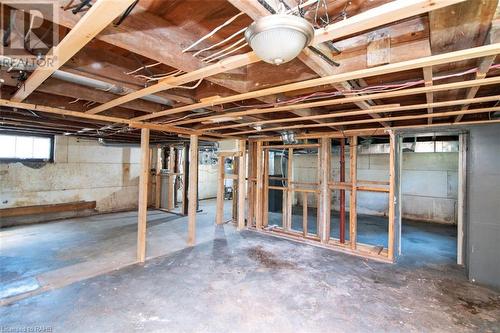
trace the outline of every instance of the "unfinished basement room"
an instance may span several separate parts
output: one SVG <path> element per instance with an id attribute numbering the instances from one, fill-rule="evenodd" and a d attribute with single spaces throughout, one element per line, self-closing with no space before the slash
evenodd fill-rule
<path id="1" fill-rule="evenodd" d="M 0 111 L 0 332 L 257 332 L 261 333 L 400 332 L 500 332 L 500 0 L 1 0 Z"/>

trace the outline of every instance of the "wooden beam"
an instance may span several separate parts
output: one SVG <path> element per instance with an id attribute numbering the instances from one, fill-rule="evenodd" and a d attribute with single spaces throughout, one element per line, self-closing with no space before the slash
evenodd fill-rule
<path id="1" fill-rule="evenodd" d="M 325 28 L 317 30 L 312 45 L 316 45 L 326 41 L 347 36 L 362 31 L 370 29 L 399 20 L 464 1 L 465 0 L 398 0 L 388 4 L 369 10 L 342 21 L 332 24 Z M 164 90 L 170 89 L 178 85 L 197 80 L 233 69 L 245 66 L 260 61 L 253 52 L 249 53 L 235 56 L 225 59 L 219 62 L 177 77 L 161 80 L 158 84 L 119 98 L 111 102 L 104 104 L 89 111 L 92 115 L 140 97 Z M 269 94 L 265 94 L 261 96 L 255 96 L 251 98 L 262 97 Z"/>
<path id="2" fill-rule="evenodd" d="M 433 73 L 432 66 L 425 66 L 427 67 L 423 67 L 423 75 L 426 87 L 429 87 L 433 85 Z M 426 100 L 428 104 L 432 104 L 434 100 L 432 91 L 426 93 Z M 427 108 L 428 113 L 430 114 L 434 111 L 432 106 Z M 428 118 L 428 123 L 432 125 L 432 118 Z"/>
<path id="3" fill-rule="evenodd" d="M 230 96 L 214 98 L 207 102 L 201 102 L 178 108 L 171 109 L 134 118 L 133 121 L 141 121 L 200 108 L 255 98 L 291 91 L 314 87 L 322 85 L 327 85 L 356 79 L 369 77 L 430 66 L 468 59 L 483 57 L 493 55 L 500 53 L 500 43 L 463 50 L 396 63 L 344 73 L 309 80 L 240 94 Z"/>
<path id="4" fill-rule="evenodd" d="M 342 126 L 349 125 L 370 123 L 377 122 L 380 120 L 385 121 L 393 121 L 408 120 L 433 118 L 442 117 L 447 117 L 459 115 L 464 114 L 472 114 L 492 112 L 500 110 L 500 107 L 494 107 L 492 108 L 481 108 L 477 109 L 456 111 L 444 112 L 429 114 L 405 116 L 390 117 L 386 117 L 378 119 L 366 119 L 349 121 L 335 122 L 326 123 L 320 124 L 312 124 L 304 125 L 304 124 L 289 126 L 285 126 L 273 128 L 269 128 L 263 129 L 259 131 L 255 130 L 230 133 L 230 135 L 241 135 L 255 133 L 259 133 L 269 131 L 276 131 L 292 129 L 300 129 L 317 127 L 330 126 Z"/>
<path id="5" fill-rule="evenodd" d="M 496 95 L 494 96 L 489 96 L 477 98 L 439 102 L 427 104 L 427 103 L 422 104 L 399 106 L 386 106 L 382 105 L 368 110 L 362 110 L 342 111 L 312 116 L 297 117 L 289 118 L 279 118 L 263 121 L 228 125 L 208 128 L 205 130 L 212 130 L 210 131 L 243 127 L 252 127 L 258 125 L 277 123 L 296 122 L 302 122 L 306 120 L 323 119 L 344 117 L 348 116 L 369 115 L 380 112 L 389 113 L 415 110 L 436 107 L 442 107 L 489 102 L 500 100 L 500 95 Z M 337 102 L 337 99 L 332 100 Z M 372 118 L 376 119 L 378 118 L 372 117 Z"/>
<path id="6" fill-rule="evenodd" d="M 245 200 L 246 190 L 245 186 L 246 178 L 246 140 L 239 140 L 239 148 L 240 154 L 239 158 L 238 171 L 238 199 L 237 197 L 238 204 L 237 213 L 238 211 L 237 220 L 237 226 L 238 230 L 242 230 L 245 226 Z"/>
<path id="7" fill-rule="evenodd" d="M 52 67 L 46 68 L 38 68 L 30 75 L 28 79 L 12 98 L 13 102 L 21 102 L 35 90 L 60 67 L 65 63 L 113 21 L 118 16 L 122 13 L 132 4 L 134 0 L 98 0 L 78 22 L 75 26 L 63 39 L 59 44 L 51 49 L 49 57 L 53 57 Z"/>
<path id="8" fill-rule="evenodd" d="M 188 203 L 188 240 L 187 242 L 189 246 L 195 246 L 196 226 L 196 216 L 198 196 L 197 194 L 198 188 L 198 135 L 191 135 L 190 140 L 190 150 L 189 173 L 189 187 L 188 194 L 189 198 Z"/>
<path id="9" fill-rule="evenodd" d="M 349 97 L 331 99 L 323 101 L 300 103 L 289 105 L 257 109 L 253 109 L 245 111 L 231 112 L 220 115 L 214 115 L 172 123 L 176 126 L 189 124 L 214 119 L 220 119 L 226 117 L 236 117 L 245 114 L 254 114 L 273 113 L 297 109 L 319 107 L 333 105 L 340 105 L 370 98 L 386 98 L 406 96 L 424 93 L 431 91 L 443 91 L 453 89 L 459 89 L 474 86 L 498 84 L 500 83 L 500 77 L 493 77 L 488 79 L 464 81 L 426 87 L 404 89 L 396 91 Z M 389 105 L 385 105 L 382 107 L 393 107 Z M 209 130 L 214 128 L 208 128 Z"/>
<path id="10" fill-rule="evenodd" d="M 141 129 L 141 171 L 139 179 L 138 217 L 137 249 L 137 260 L 140 262 L 144 262 L 146 257 L 146 240 L 147 218 L 148 192 L 148 181 L 150 168 L 149 164 L 150 160 L 149 151 L 150 153 L 149 144 L 149 136 L 150 132 L 149 129 Z"/>
<path id="11" fill-rule="evenodd" d="M 494 63 L 496 56 L 492 55 L 493 56 L 489 56 L 482 58 L 479 62 L 478 71 L 476 72 L 475 79 L 481 79 L 485 78 L 492 64 Z M 467 89 L 466 96 L 467 99 L 471 99 L 475 97 L 480 87 L 479 85 L 475 87 L 471 87 Z M 455 118 L 455 122 L 460 122 L 463 116 L 464 115 L 460 115 Z M 461 110 L 467 110 L 471 104 L 467 104 L 462 106 Z"/>
<path id="12" fill-rule="evenodd" d="M 298 57 L 302 62 L 320 76 L 327 76 L 335 74 L 336 70 L 316 53 L 311 51 L 308 47 L 302 52 Z M 270 14 L 268 10 L 264 8 L 261 4 L 257 2 L 245 1 L 229 0 L 236 8 L 250 16 L 253 20 L 257 20 L 262 17 L 266 16 Z M 340 84 L 332 85 L 338 90 L 350 90 L 354 88 L 347 82 L 343 82 Z M 304 115 L 304 113 L 313 114 L 312 110 L 305 109 L 291 111 L 298 115 Z M 361 102 L 357 102 L 361 109 L 367 109 L 370 105 L 362 100 Z M 276 11 L 278 10 L 277 6 L 269 5 Z M 320 123 L 323 121 L 318 120 L 314 122 Z M 316 46 L 320 49 L 320 44 Z"/>
<path id="13" fill-rule="evenodd" d="M 437 9 L 441 8 L 465 1 L 466 0 L 444 0 L 440 1 L 426 0 L 397 0 L 374 8 L 352 17 L 350 22 L 345 22 L 349 19 L 343 20 L 338 22 L 316 30 L 314 39 L 311 44 L 316 45 L 328 41 L 335 40 L 345 36 L 350 35 L 377 27 L 389 23 L 398 21 L 410 17 L 433 11 Z"/>
<path id="14" fill-rule="evenodd" d="M 367 49 L 367 67 L 373 67 L 387 64 L 391 62 L 390 58 L 391 50 L 391 43 L 390 36 L 383 34 L 375 34 L 370 36 L 370 40 Z"/>

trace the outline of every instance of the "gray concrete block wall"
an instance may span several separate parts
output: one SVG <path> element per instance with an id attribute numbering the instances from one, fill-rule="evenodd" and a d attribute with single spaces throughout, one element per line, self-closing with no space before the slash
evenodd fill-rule
<path id="1" fill-rule="evenodd" d="M 404 152 L 403 157 L 402 190 L 403 212 L 403 218 L 414 219 L 443 223 L 456 223 L 457 219 L 458 167 L 458 153 L 420 153 Z M 358 180 L 366 180 L 389 181 L 389 154 L 359 154 L 358 159 Z M 358 192 L 358 213 L 384 216 L 388 214 L 388 195 L 383 193 L 365 192 Z M 317 156 L 297 155 L 294 158 L 294 179 L 301 181 L 316 181 Z M 339 160 L 338 153 L 334 153 L 332 157 L 332 174 L 335 180 L 339 180 Z M 339 210 L 339 191 L 332 191 L 333 209 Z M 350 181 L 349 158 L 348 149 L 346 149 L 346 181 Z M 310 196 L 309 204 L 315 207 L 316 203 L 314 196 Z M 347 207 L 349 207 L 349 196 L 346 195 Z"/>
<path id="2" fill-rule="evenodd" d="M 467 163 L 466 237 L 467 241 L 466 252 L 466 263 L 470 280 L 476 282 L 500 288 L 500 125 L 490 125 L 486 126 L 479 126 L 470 128 Z"/>

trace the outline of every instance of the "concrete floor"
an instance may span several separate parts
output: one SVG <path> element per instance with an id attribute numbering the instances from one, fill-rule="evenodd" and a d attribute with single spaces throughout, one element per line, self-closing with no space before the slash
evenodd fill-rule
<path id="1" fill-rule="evenodd" d="M 31 283 L 38 285 L 31 296 L 0 307 L 0 327 L 6 328 L 49 327 L 55 332 L 121 332 L 134 330 L 160 332 L 315 332 L 365 331 L 462 332 L 500 332 L 500 293 L 468 282 L 463 269 L 455 264 L 455 242 L 454 229 L 446 226 L 405 222 L 403 229 L 403 256 L 396 265 L 379 263 L 336 252 L 246 231 L 238 233 L 232 225 L 214 226 L 214 201 L 203 201 L 201 207 L 204 211 L 198 215 L 197 247 L 186 248 L 186 218 L 154 211 L 150 212 L 148 232 L 148 261 L 144 265 L 132 264 L 135 253 L 136 213 L 121 213 L 74 219 L 62 222 L 13 228 L 0 231 L 1 272 L 3 291 L 13 291 L 15 282 L 19 283 L 19 293 Z M 374 231 L 376 224 L 371 221 L 371 227 Z M 38 294 L 40 289 L 49 291 Z"/>

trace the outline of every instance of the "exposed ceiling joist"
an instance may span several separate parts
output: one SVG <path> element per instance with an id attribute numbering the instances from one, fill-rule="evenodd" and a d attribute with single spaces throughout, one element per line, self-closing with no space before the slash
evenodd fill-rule
<path id="1" fill-rule="evenodd" d="M 304 124 L 280 127 L 278 128 L 267 128 L 259 130 L 254 130 L 235 132 L 227 133 L 230 135 L 238 136 L 269 131 L 286 130 L 297 129 L 314 128 L 328 126 L 336 126 L 355 125 L 378 122 L 378 119 L 364 119 L 360 120 L 355 120 L 335 122 L 330 122 L 322 124 Z M 379 119 L 383 121 L 393 121 L 411 120 L 455 116 L 466 113 L 474 114 L 481 113 L 487 113 L 500 111 L 500 107 L 491 107 L 476 109 L 434 113 L 431 114 L 427 113 L 418 115 L 414 115 L 390 117 L 383 117 Z"/>
<path id="2" fill-rule="evenodd" d="M 28 79 L 10 100 L 17 102 L 22 101 L 41 85 L 41 84 L 89 42 L 132 4 L 134 0 L 99 0 L 94 3 L 89 11 L 83 16 L 69 33 L 63 39 L 59 44 L 51 49 L 50 53 L 53 61 L 50 67 L 39 67 L 30 75 Z"/>
<path id="3" fill-rule="evenodd" d="M 433 75 L 432 66 L 425 66 L 427 67 L 423 67 L 423 75 L 426 88 L 433 85 Z M 426 99 L 428 104 L 433 103 L 434 97 L 433 92 L 431 91 L 426 93 Z M 427 110 L 429 114 L 433 112 L 433 108 L 429 107 Z M 431 124 L 432 122 L 432 118 L 428 118 L 428 123 Z"/>
<path id="4" fill-rule="evenodd" d="M 359 32 L 375 28 L 376 27 L 430 11 L 464 1 L 464 0 L 398 0 L 364 12 L 342 21 L 332 24 L 325 28 L 317 31 L 312 45 L 316 45 L 326 41 L 343 37 Z M 115 106 L 146 95 L 169 89 L 177 85 L 197 80 L 230 70 L 245 66 L 259 60 L 253 52 L 232 57 L 213 65 L 207 66 L 201 69 L 177 77 L 174 82 L 171 78 L 159 81 L 155 86 L 146 88 L 142 90 L 119 98 L 113 101 L 92 109 L 89 113 L 96 114 Z M 155 40 L 155 45 L 159 42 Z"/>
<path id="5" fill-rule="evenodd" d="M 208 121 L 221 121 L 220 119 L 265 113 L 274 113 L 295 110 L 293 109 L 313 108 L 336 105 L 348 104 L 365 99 L 372 98 L 377 99 L 416 95 L 429 92 L 444 91 L 467 88 L 477 86 L 482 86 L 500 84 L 500 77 L 494 77 L 485 79 L 465 81 L 429 86 L 387 92 L 375 93 L 369 95 L 365 95 L 350 97 L 346 97 L 314 102 L 308 102 L 282 106 L 248 110 L 246 111 L 231 112 L 220 115 L 214 115 L 176 122 L 171 124 L 178 126 L 194 123 Z"/>
<path id="6" fill-rule="evenodd" d="M 430 66 L 464 60 L 494 55 L 500 52 L 500 43 L 489 45 L 427 57 L 396 63 L 355 71 L 289 84 L 250 92 L 226 97 L 218 97 L 202 102 L 175 109 L 168 110 L 147 115 L 135 118 L 134 120 L 141 121 L 155 118 L 174 113 L 181 109 L 185 111 L 203 107 L 217 105 L 270 95 L 313 87 L 342 82 L 350 80 L 369 77 Z"/>
<path id="7" fill-rule="evenodd" d="M 500 100 L 500 95 L 494 95 L 496 96 L 491 96 L 458 100 L 431 103 L 417 104 L 401 106 L 386 106 L 382 105 L 370 110 L 362 110 L 342 111 L 318 115 L 305 116 L 290 118 L 281 118 L 256 122 L 243 124 L 237 124 L 213 127 L 206 129 L 212 131 L 232 128 L 247 127 L 266 124 L 277 123 L 296 122 L 321 119 L 325 119 L 342 117 L 366 115 L 370 115 L 370 112 L 377 113 L 390 113 L 417 110 L 421 109 L 434 108 L 481 103 L 496 101 Z"/>

